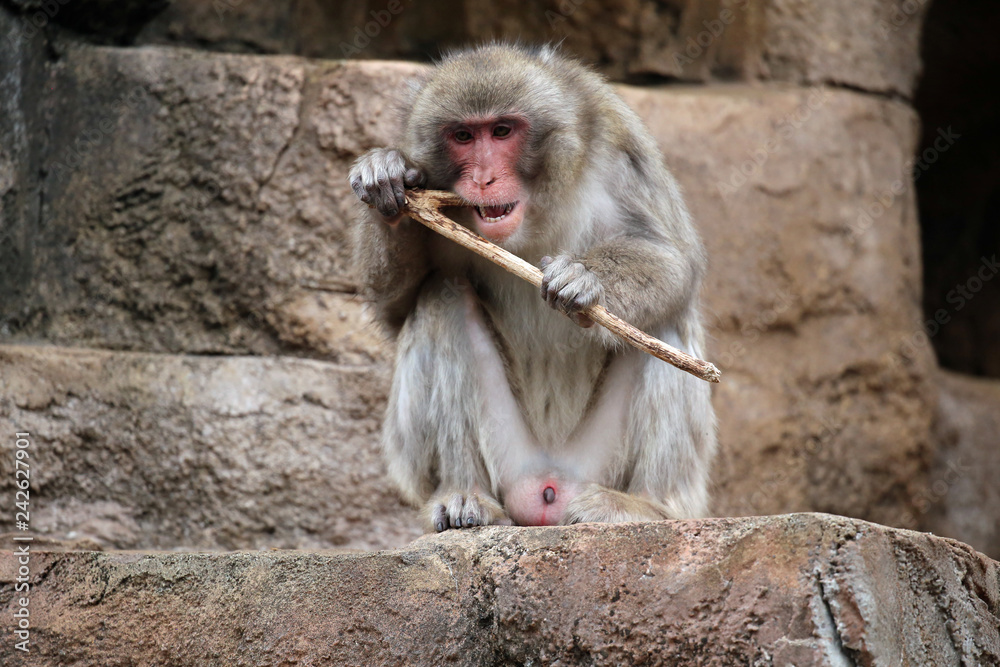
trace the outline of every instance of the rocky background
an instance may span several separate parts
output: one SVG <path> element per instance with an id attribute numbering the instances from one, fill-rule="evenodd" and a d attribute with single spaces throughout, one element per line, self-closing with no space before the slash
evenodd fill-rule
<path id="1" fill-rule="evenodd" d="M 849 4 L 811 0 L 525 0 L 475 4 L 471 0 L 267 3 L 260 0 L 133 2 L 3 0 L 0 14 L 0 431 L 30 431 L 33 439 L 33 529 L 54 539 L 107 549 L 382 548 L 403 545 L 419 535 L 412 515 L 387 487 L 376 445 L 392 350 L 361 312 L 345 242 L 351 199 L 345 175 L 358 153 L 392 141 L 399 89 L 444 47 L 499 36 L 558 41 L 608 75 L 652 129 L 685 191 L 710 253 L 711 271 L 704 289 L 713 360 L 725 375 L 715 394 L 722 444 L 714 474 L 714 514 L 727 517 L 815 510 L 944 534 L 1000 557 L 1000 382 L 998 165 L 995 92 L 981 85 L 1000 56 L 984 26 L 997 24 L 970 10 L 971 4 L 865 0 Z M 0 494 L 13 493 L 12 459 L 0 458 Z"/>
<path id="2" fill-rule="evenodd" d="M 13 552 L 13 508 L 0 515 L 0 663 L 41 665 L 642 664 L 769 665 L 1000 664 L 1000 471 L 1000 97 L 995 86 L 1000 9 L 970 0 L 852 0 L 372 0 L 363 2 L 231 0 L 0 0 L 0 443 L 0 497 L 14 498 L 14 433 L 30 432 L 32 558 L 26 567 Z M 444 48 L 495 37 L 559 42 L 606 74 L 649 125 L 683 187 L 709 249 L 711 268 L 704 290 L 712 359 L 725 374 L 715 393 L 722 447 L 714 471 L 714 514 L 725 519 L 540 529 L 490 528 L 419 538 L 415 515 L 388 488 L 376 445 L 393 351 L 362 312 L 345 241 L 351 213 L 347 167 L 364 150 L 393 142 L 400 89 Z M 20 624 L 22 565 L 29 571 L 31 654 L 23 654 L 10 639 Z"/>

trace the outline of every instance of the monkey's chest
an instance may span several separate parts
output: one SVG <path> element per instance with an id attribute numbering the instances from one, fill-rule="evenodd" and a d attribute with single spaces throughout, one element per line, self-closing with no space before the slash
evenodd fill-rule
<path id="1" fill-rule="evenodd" d="M 607 352 L 592 341 L 585 331 L 555 312 L 546 309 L 536 313 L 522 311 L 520 319 L 497 319 L 495 326 L 504 358 L 509 383 L 525 422 L 543 449 L 559 448 L 568 440 L 584 418 L 593 399 L 607 361 Z"/>

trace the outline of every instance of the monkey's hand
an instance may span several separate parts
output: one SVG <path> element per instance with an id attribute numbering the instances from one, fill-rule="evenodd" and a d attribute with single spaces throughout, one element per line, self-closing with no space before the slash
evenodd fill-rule
<path id="1" fill-rule="evenodd" d="M 352 188 L 361 201 L 376 208 L 388 224 L 395 224 L 400 218 L 401 211 L 405 203 L 404 188 L 423 186 L 426 177 L 417 169 L 408 165 L 401 151 L 394 149 L 379 148 L 370 150 L 356 160 L 350 171 L 349 178 Z"/>
<path id="2" fill-rule="evenodd" d="M 446 492 L 437 495 L 427 504 L 431 526 L 439 533 L 449 528 L 459 528 L 490 525 L 510 525 L 511 521 L 499 503 L 487 494 L 472 492 L 464 493 Z"/>
<path id="3" fill-rule="evenodd" d="M 594 326 L 594 321 L 580 312 L 602 301 L 604 296 L 604 289 L 596 275 L 579 262 L 567 255 L 559 255 L 554 258 L 546 256 L 542 258 L 540 266 L 543 273 L 541 288 L 541 295 L 551 307 L 566 314 L 579 326 L 587 328 Z"/>

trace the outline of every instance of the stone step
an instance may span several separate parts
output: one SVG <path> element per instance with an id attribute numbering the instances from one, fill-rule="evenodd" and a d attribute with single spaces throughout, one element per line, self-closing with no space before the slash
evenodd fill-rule
<path id="1" fill-rule="evenodd" d="M 384 403 L 385 380 L 379 367 L 360 368 L 296 358 L 222 357 L 115 352 L 35 346 L 0 346 L 0 431 L 5 439 L 17 432 L 30 432 L 31 525 L 49 538 L 90 542 L 101 548 L 121 549 L 381 548 L 403 545 L 421 534 L 414 512 L 402 506 L 386 481 L 384 465 L 374 444 Z M 14 456 L 0 456 L 0 476 L 5 495 L 13 496 Z"/>
<path id="2" fill-rule="evenodd" d="M 1000 665 L 1000 564 L 954 541 L 828 515 L 801 514 L 753 518 L 529 529 L 490 527 L 426 537 L 403 549 L 362 554 L 284 551 L 214 554 L 31 552 L 27 563 L 29 590 L 14 594 L 19 565 L 12 551 L 0 551 L 0 660 L 5 664 L 199 666 L 486 664 L 605 665 L 655 664 L 752 665 Z M 29 612 L 28 656 L 16 649 L 15 623 L 22 607 Z"/>
<path id="3" fill-rule="evenodd" d="M 5 242 L 0 243 L 0 340 L 179 354 L 302 355 L 365 369 L 387 365 L 392 350 L 370 328 L 355 297 L 345 234 L 354 202 L 346 182 L 348 165 L 362 150 L 391 142 L 400 92 L 422 66 L 382 62 L 324 62 L 298 58 L 224 55 L 167 48 L 97 48 L 59 42 L 56 61 L 38 39 L 20 41 L 0 59 L 0 79 L 18 82 L 1 101 L 0 129 L 11 168 L 0 165 Z M 907 160 L 913 149 L 917 118 L 906 104 L 832 88 L 733 85 L 712 87 L 618 88 L 648 123 L 682 184 L 709 251 L 711 268 L 703 291 L 712 340 L 709 356 L 725 373 L 715 397 L 721 425 L 715 513 L 749 514 L 817 508 L 912 527 L 922 521 L 918 499 L 926 487 L 934 397 L 929 377 L 934 358 L 921 334 L 918 232 Z M 12 35 L 11 18 L 0 12 L 0 30 Z"/>

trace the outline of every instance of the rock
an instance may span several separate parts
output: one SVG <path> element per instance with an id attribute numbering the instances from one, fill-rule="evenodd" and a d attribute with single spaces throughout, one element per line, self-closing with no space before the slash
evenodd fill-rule
<path id="1" fill-rule="evenodd" d="M 996 485 L 1000 476 L 1000 448 L 998 444 L 1000 429 L 1000 381 L 970 377 L 941 370 L 937 373 L 934 381 L 940 392 L 935 431 L 937 448 L 926 493 L 921 496 L 918 509 L 929 514 L 924 524 L 929 530 L 946 535 L 961 535 L 963 540 L 978 550 L 994 557 L 1000 557 L 1000 488 Z"/>
<path id="2" fill-rule="evenodd" d="M 103 548 L 198 549 L 380 547 L 403 545 L 421 534 L 414 512 L 402 506 L 387 485 L 385 470 L 374 443 L 384 403 L 385 380 L 378 368 L 363 369 L 310 360 L 282 358 L 173 356 L 42 347 L 0 346 L 0 430 L 5 433 L 30 432 L 32 526 L 44 536 L 69 540 L 86 539 Z M 13 456 L 0 459 L 0 490 L 14 494 Z"/>
<path id="3" fill-rule="evenodd" d="M 45 76 L 45 46 L 41 35 L 28 36 L 24 31 L 22 23 L 0 7 L 0 85 L 4 89 L 0 99 L 0 296 L 0 338 L 10 333 L 5 321 L 14 314 L 8 300 L 13 292 L 31 281 L 32 236 L 39 218 L 40 183 L 38 177 L 41 162 L 39 137 L 45 136 L 44 122 L 38 113 L 41 102 L 42 88 L 36 84 Z"/>
<path id="4" fill-rule="evenodd" d="M 420 66 L 374 62 L 320 63 L 287 57 L 215 55 L 156 48 L 133 50 L 80 47 L 54 65 L 45 85 L 61 92 L 43 100 L 51 142 L 44 158 L 43 224 L 26 219 L 13 229 L 14 244 L 0 248 L 0 264 L 13 267 L 0 313 L 0 340 L 179 354 L 280 354 L 318 357 L 386 378 L 391 349 L 372 329 L 356 299 L 345 236 L 353 203 L 345 178 L 349 164 L 362 150 L 392 142 L 393 109 L 404 81 L 422 71 Z M 741 515 L 819 509 L 909 527 L 919 526 L 918 499 L 925 493 L 934 398 L 928 379 L 934 361 L 927 347 L 912 344 L 920 328 L 918 232 L 905 163 L 913 147 L 916 118 L 905 104 L 828 88 L 726 86 L 713 88 L 619 89 L 651 126 L 684 188 L 709 250 L 711 270 L 704 292 L 712 337 L 709 356 L 725 373 L 715 397 L 721 426 L 714 513 Z M 374 457 L 375 433 L 361 446 Z"/>
<path id="5" fill-rule="evenodd" d="M 914 502 L 924 493 L 935 395 L 928 378 L 935 364 L 930 349 L 921 343 L 919 234 L 907 164 L 915 140 L 916 118 L 906 105 L 828 89 L 724 87 L 659 90 L 625 88 L 622 96 L 646 119 L 683 187 L 708 249 L 710 271 L 703 290 L 712 338 L 709 357 L 723 372 L 723 382 L 715 388 L 715 406 L 719 417 L 721 453 L 716 462 L 715 513 L 734 515 L 820 510 L 912 528 L 920 525 Z"/>
<path id="6" fill-rule="evenodd" d="M 150 23 L 138 37 L 138 43 L 190 45 L 225 50 L 294 54 L 325 58 L 428 58 L 447 48 L 498 37 L 536 43 L 561 42 L 568 51 L 598 65 L 605 74 L 616 80 L 655 77 L 692 81 L 770 80 L 810 85 L 827 84 L 909 97 L 920 72 L 919 41 L 927 0 L 900 3 L 894 0 L 862 0 L 846 12 L 836 4 L 815 0 L 701 0 L 697 2 L 631 0 L 531 0 L 491 3 L 457 0 L 427 4 L 405 0 L 374 0 L 346 4 L 316 0 L 282 5 L 256 0 L 226 0 L 210 3 L 193 0 L 174 0 L 170 7 Z"/>
<path id="7" fill-rule="evenodd" d="M 527 529 L 492 527 L 426 537 L 403 549 L 365 554 L 281 552 L 206 554 L 33 552 L 29 561 L 32 665 L 58 665 L 69 655 L 82 664 L 261 665 L 535 664 L 874 665 L 1000 665 L 1000 576 L 997 563 L 954 541 L 831 516 L 807 514 L 739 519 Z M 0 645 L 0 659 L 20 659 L 13 642 L 15 555 L 0 551 L 0 630 L 9 639 Z"/>
<path id="8" fill-rule="evenodd" d="M 45 112 L 60 120 L 49 127 L 52 148 L 45 163 L 46 224 L 39 228 L 29 219 L 14 228 L 16 244 L 0 250 L 0 263 L 11 266 L 14 276 L 0 318 L 0 339 L 6 331 L 18 339 L 146 351 L 227 354 L 309 351 L 339 362 L 369 364 L 386 356 L 382 341 L 361 333 L 344 235 L 351 205 L 345 175 L 348 159 L 388 134 L 384 96 L 416 69 L 411 66 L 379 67 L 379 92 L 371 91 L 373 65 L 345 67 L 297 60 L 215 56 L 156 49 L 134 51 L 84 48 L 67 56 L 45 85 L 61 92 L 45 101 Z M 332 331 L 347 317 L 352 319 L 354 332 Z"/>

